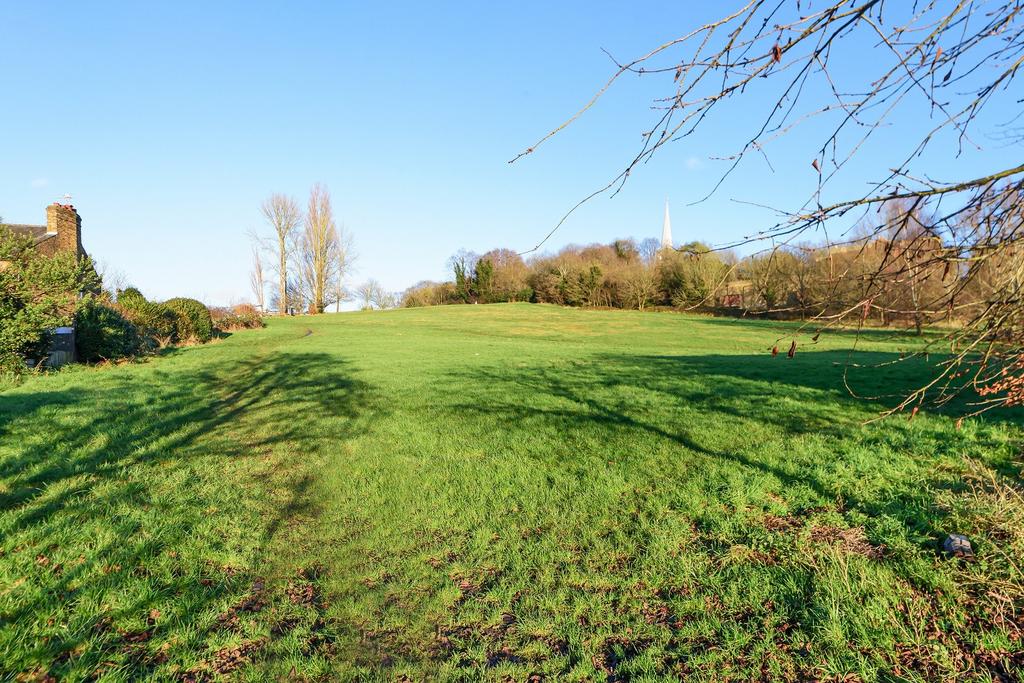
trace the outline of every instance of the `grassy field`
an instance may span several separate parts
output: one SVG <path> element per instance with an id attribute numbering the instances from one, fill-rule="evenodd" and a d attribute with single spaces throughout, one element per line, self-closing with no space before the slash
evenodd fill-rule
<path id="1" fill-rule="evenodd" d="M 766 352 L 788 329 L 776 324 L 662 314 L 574 310 L 516 304 L 388 311 L 270 321 L 269 327 L 121 367 L 70 368 L 0 392 L 0 680 L 63 680 L 532 680 L 1019 680 L 1024 673 L 1024 503 L 1021 494 L 1021 414 L 993 414 L 955 427 L 954 415 L 903 416 L 865 425 L 883 406 L 854 399 L 841 386 L 854 336 L 838 332 L 801 345 L 794 359 Z M 897 364 L 849 376 L 860 394 L 891 393 L 919 378 L 920 366 Z M 855 362 L 889 361 L 914 342 L 875 334 L 859 340 Z M 950 531 L 969 534 L 978 554 L 974 563 L 945 558 L 938 547 Z"/>

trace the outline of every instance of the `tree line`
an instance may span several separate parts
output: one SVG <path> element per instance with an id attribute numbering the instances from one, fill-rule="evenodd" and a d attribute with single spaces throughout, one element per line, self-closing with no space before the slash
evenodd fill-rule
<path id="1" fill-rule="evenodd" d="M 452 279 L 442 282 L 422 282 L 405 291 L 400 304 L 407 307 L 465 303 L 529 302 L 645 310 L 656 307 L 799 319 L 841 317 L 854 308 L 863 323 L 910 326 L 919 333 L 930 324 L 968 320 L 1003 282 L 1015 261 L 1010 252 L 986 262 L 986 273 L 967 273 L 938 258 L 945 245 L 922 227 L 929 223 L 924 209 L 895 201 L 882 208 L 883 229 L 860 225 L 845 243 L 784 245 L 740 258 L 730 250 L 716 250 L 698 241 L 673 249 L 660 249 L 657 240 L 618 239 L 609 244 L 570 245 L 555 253 L 524 258 L 513 250 L 499 248 L 480 255 L 461 250 L 448 261 Z"/>

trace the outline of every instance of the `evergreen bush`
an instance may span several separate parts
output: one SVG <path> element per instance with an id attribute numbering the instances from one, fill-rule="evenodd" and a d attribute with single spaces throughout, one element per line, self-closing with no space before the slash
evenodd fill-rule
<path id="1" fill-rule="evenodd" d="M 139 333 L 146 339 L 148 344 L 152 346 L 165 346 L 175 341 L 178 316 L 169 306 L 148 301 L 136 288 L 128 288 L 118 293 L 117 307 L 124 316 L 135 325 Z"/>
<path id="2" fill-rule="evenodd" d="M 76 317 L 76 342 L 79 359 L 86 362 L 91 362 L 129 357 L 138 353 L 143 349 L 144 344 L 135 325 L 118 310 L 110 305 L 91 300 L 81 307 Z"/>
<path id="3" fill-rule="evenodd" d="M 175 329 L 177 341 L 194 341 L 202 343 L 208 342 L 212 338 L 214 326 L 209 309 L 202 303 L 197 300 L 188 298 L 175 298 L 164 302 L 163 306 L 172 311 L 175 317 Z"/>

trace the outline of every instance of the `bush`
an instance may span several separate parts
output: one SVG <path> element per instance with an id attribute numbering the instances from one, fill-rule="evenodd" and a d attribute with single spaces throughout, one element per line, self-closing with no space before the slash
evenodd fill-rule
<path id="1" fill-rule="evenodd" d="M 76 344 L 80 360 L 91 362 L 123 358 L 137 354 L 143 347 L 143 342 L 135 325 L 118 310 L 106 304 L 90 300 L 80 308 L 76 317 Z"/>
<path id="2" fill-rule="evenodd" d="M 236 304 L 231 308 L 231 312 L 236 315 L 242 317 L 262 317 L 259 311 L 254 305 L 248 303 Z"/>
<path id="3" fill-rule="evenodd" d="M 137 289 L 129 288 L 118 293 L 117 308 L 136 328 L 149 345 L 162 346 L 172 343 L 176 337 L 177 314 L 166 305 L 147 301 Z"/>
<path id="4" fill-rule="evenodd" d="M 129 287 L 119 291 L 118 294 L 117 300 L 119 304 L 129 305 L 133 305 L 139 302 L 145 302 L 146 300 L 141 291 L 133 287 Z"/>
<path id="5" fill-rule="evenodd" d="M 213 335 L 213 324 L 211 314 L 208 308 L 198 300 L 187 298 L 175 298 L 164 302 L 164 306 L 173 312 L 175 319 L 175 333 L 178 341 L 194 341 L 202 343 L 209 342 Z"/>
<path id="6" fill-rule="evenodd" d="M 210 309 L 214 325 L 217 330 L 226 332 L 244 329 L 253 329 L 265 327 L 262 316 L 256 308 L 250 304 L 240 304 L 230 308 L 218 308 Z"/>

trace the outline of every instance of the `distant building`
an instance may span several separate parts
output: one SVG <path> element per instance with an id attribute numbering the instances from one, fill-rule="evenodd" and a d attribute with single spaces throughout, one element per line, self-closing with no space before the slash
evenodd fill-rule
<path id="1" fill-rule="evenodd" d="M 33 238 L 37 250 L 44 255 L 52 256 L 58 253 L 70 252 L 81 258 L 87 255 L 81 243 L 81 219 L 73 205 L 54 203 L 46 208 L 46 225 L 8 224 L 2 225 L 16 234 Z"/>

